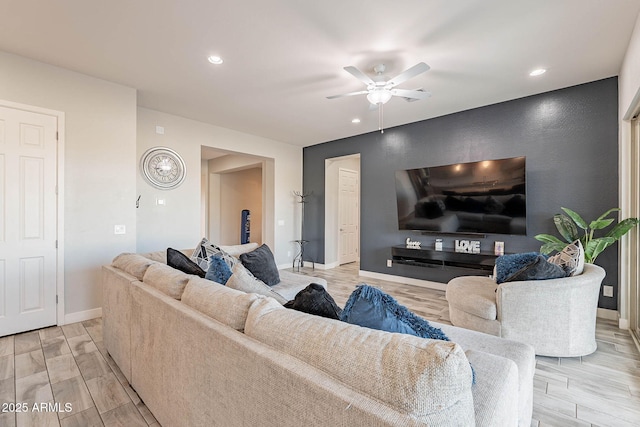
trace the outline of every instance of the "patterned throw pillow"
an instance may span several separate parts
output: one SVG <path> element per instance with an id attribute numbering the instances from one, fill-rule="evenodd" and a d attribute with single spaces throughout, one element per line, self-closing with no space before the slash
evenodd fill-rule
<path id="1" fill-rule="evenodd" d="M 562 251 L 548 259 L 549 262 L 560 266 L 571 276 L 581 275 L 584 269 L 585 256 L 583 247 L 580 240 L 576 240 L 565 247 Z"/>
<path id="2" fill-rule="evenodd" d="M 191 260 L 198 264 L 205 272 L 208 270 L 210 257 L 215 256 L 220 256 L 227 264 L 231 268 L 240 261 L 238 259 L 228 254 L 218 246 L 212 243 L 205 238 L 204 237 L 195 248 L 193 253 L 191 256 Z"/>
<path id="3" fill-rule="evenodd" d="M 215 255 L 210 257 L 209 262 L 209 268 L 204 278 L 220 284 L 225 285 L 232 274 L 231 270 L 225 261 L 219 255 Z"/>

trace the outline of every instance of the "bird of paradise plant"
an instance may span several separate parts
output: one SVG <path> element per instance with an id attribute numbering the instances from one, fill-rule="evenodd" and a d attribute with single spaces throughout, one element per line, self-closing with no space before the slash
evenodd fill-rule
<path id="1" fill-rule="evenodd" d="M 563 213 L 554 215 L 553 220 L 556 227 L 561 236 L 566 240 L 566 242 L 550 234 L 538 234 L 534 238 L 544 243 L 540 249 L 541 253 L 548 254 L 554 251 L 561 251 L 570 243 L 580 240 L 584 249 L 585 255 L 585 262 L 593 264 L 600 253 L 617 241 L 640 222 L 637 218 L 628 218 L 621 221 L 614 225 L 610 230 L 600 237 L 595 237 L 593 233 L 597 230 L 603 230 L 611 225 L 616 219 L 608 217 L 613 213 L 621 210 L 618 208 L 611 208 L 595 220 L 588 223 L 577 213 L 570 209 L 562 207 Z"/>

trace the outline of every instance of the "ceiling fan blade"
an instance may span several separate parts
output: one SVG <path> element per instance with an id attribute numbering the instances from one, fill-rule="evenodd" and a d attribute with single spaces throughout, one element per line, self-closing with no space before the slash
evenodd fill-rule
<path id="1" fill-rule="evenodd" d="M 429 70 L 430 68 L 426 63 L 420 62 L 393 78 L 388 81 L 386 86 L 390 88 L 398 85 L 420 74 Z"/>
<path id="2" fill-rule="evenodd" d="M 327 99 L 334 99 L 344 97 L 359 95 L 368 94 L 368 92 L 367 90 L 363 90 L 363 91 L 352 92 L 338 95 L 328 96 Z"/>
<path id="3" fill-rule="evenodd" d="M 351 74 L 366 85 L 375 84 L 375 83 L 371 78 L 355 67 L 353 66 L 348 66 L 343 69 Z"/>
<path id="4" fill-rule="evenodd" d="M 395 89 L 391 89 L 390 91 L 392 95 L 406 98 L 415 99 L 425 99 L 431 96 L 431 93 L 426 91 L 417 90 Z"/>

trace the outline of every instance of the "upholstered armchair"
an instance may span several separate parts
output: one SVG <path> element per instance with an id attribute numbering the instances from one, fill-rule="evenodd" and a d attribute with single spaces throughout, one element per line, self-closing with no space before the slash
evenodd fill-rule
<path id="1" fill-rule="evenodd" d="M 605 271 L 597 265 L 585 264 L 583 273 L 577 276 L 546 280 L 516 281 L 498 284 L 490 277 L 466 276 L 454 278 L 447 284 L 446 297 L 449 304 L 450 319 L 453 325 L 486 333 L 526 343 L 533 346 L 537 355 L 557 357 L 575 357 L 590 354 L 596 350 L 595 329 L 598 300 L 601 283 L 605 276 Z"/>

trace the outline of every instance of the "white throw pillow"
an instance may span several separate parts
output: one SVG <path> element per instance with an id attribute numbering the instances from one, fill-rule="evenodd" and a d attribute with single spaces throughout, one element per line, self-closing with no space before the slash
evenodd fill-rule
<path id="1" fill-rule="evenodd" d="M 276 292 L 271 289 L 272 288 L 252 275 L 250 271 L 245 268 L 241 263 L 238 263 L 232 267 L 232 274 L 226 284 L 227 287 L 248 293 L 255 293 L 261 295 L 272 297 L 281 304 L 285 304 L 288 300 Z"/>

